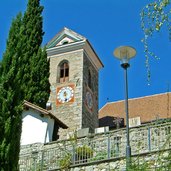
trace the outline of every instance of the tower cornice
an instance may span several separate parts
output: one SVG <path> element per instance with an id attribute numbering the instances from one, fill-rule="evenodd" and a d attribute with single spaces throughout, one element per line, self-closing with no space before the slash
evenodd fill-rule
<path id="1" fill-rule="evenodd" d="M 82 41 L 75 42 L 63 45 L 57 46 L 51 48 L 47 48 L 47 56 L 50 57 L 55 56 L 59 54 L 70 52 L 83 49 L 84 52 L 89 56 L 90 60 L 94 66 L 95 66 L 97 70 L 99 70 L 103 67 L 104 67 L 101 61 L 95 52 L 90 43 L 86 40 L 82 40 Z"/>

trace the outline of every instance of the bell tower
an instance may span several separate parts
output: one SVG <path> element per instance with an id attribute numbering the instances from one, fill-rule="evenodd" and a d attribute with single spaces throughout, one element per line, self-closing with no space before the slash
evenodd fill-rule
<path id="1" fill-rule="evenodd" d="M 98 127 L 98 74 L 100 69 L 103 65 L 92 47 L 86 38 L 82 36 L 67 28 L 65 28 L 55 36 L 47 45 L 47 51 L 48 57 L 50 61 L 50 77 L 51 91 L 49 100 L 52 104 L 52 112 L 55 116 L 61 120 L 69 127 L 67 131 L 70 132 L 83 128 L 89 128 L 92 133 L 94 128 Z"/>

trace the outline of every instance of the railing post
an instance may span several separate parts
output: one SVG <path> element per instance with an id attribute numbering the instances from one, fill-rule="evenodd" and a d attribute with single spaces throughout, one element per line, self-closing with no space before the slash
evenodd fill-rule
<path id="1" fill-rule="evenodd" d="M 111 157 L 111 147 L 110 138 L 110 134 L 108 134 L 107 143 L 107 156 L 109 160 Z"/>
<path id="2" fill-rule="evenodd" d="M 34 166 L 32 167 L 34 167 L 34 171 L 36 171 L 37 164 L 38 152 L 39 151 L 32 151 L 32 156 L 33 160 L 34 164 L 33 162 Z"/>
<path id="3" fill-rule="evenodd" d="M 151 130 L 149 126 L 148 128 L 148 147 L 149 153 L 151 150 Z"/>
<path id="4" fill-rule="evenodd" d="M 73 164 L 75 164 L 75 145 L 74 143 L 73 148 L 72 161 Z"/>
<path id="5" fill-rule="evenodd" d="M 44 158 L 44 149 L 42 150 L 41 163 L 41 171 L 43 171 Z"/>

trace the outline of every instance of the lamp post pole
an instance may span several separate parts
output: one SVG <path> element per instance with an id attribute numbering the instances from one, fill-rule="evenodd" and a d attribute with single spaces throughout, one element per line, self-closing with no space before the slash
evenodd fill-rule
<path id="1" fill-rule="evenodd" d="M 121 66 L 124 68 L 124 80 L 125 84 L 124 82 L 125 90 L 125 105 L 126 121 L 126 168 L 129 168 L 130 167 L 131 159 L 131 148 L 130 144 L 129 131 L 129 117 L 128 102 L 128 83 L 127 72 L 127 68 L 130 66 L 124 66 L 126 67 Z"/>
<path id="2" fill-rule="evenodd" d="M 136 50 L 133 48 L 129 46 L 122 46 L 114 50 L 114 56 L 120 60 L 121 62 L 121 66 L 124 70 L 124 75 L 125 97 L 125 105 L 126 121 L 126 170 L 129 169 L 131 162 L 131 150 L 129 134 L 129 118 L 128 101 L 128 85 L 127 70 L 129 67 L 130 66 L 129 61 L 132 58 L 136 55 Z"/>

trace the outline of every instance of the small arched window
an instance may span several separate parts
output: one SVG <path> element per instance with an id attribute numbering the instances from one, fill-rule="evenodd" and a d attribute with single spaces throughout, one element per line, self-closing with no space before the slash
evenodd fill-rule
<path id="1" fill-rule="evenodd" d="M 63 45 L 70 43 L 66 40 L 67 41 L 63 41 L 62 44 Z"/>
<path id="2" fill-rule="evenodd" d="M 59 70 L 59 81 L 60 83 L 67 82 L 69 79 L 69 65 L 67 61 L 63 61 L 65 62 L 60 63 L 59 68 L 58 72 Z"/>
<path id="3" fill-rule="evenodd" d="M 88 86 L 91 90 L 92 86 L 92 78 L 90 70 L 88 72 Z"/>

